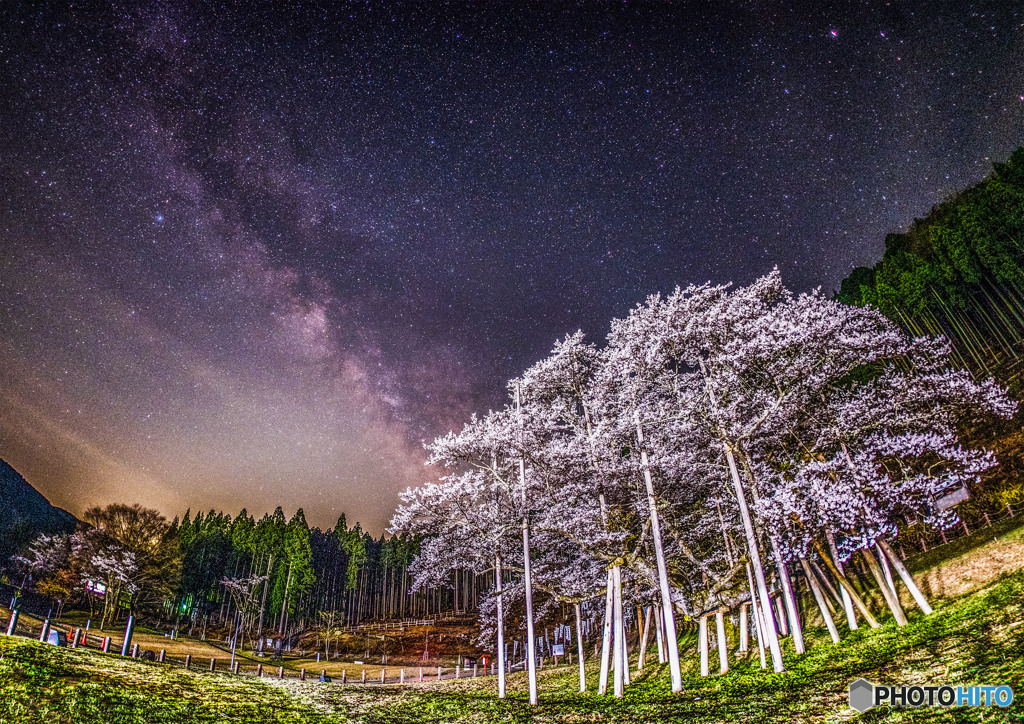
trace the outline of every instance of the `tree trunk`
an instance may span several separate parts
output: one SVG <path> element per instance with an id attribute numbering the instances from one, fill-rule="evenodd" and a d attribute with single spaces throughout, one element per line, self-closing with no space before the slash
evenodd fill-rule
<path id="1" fill-rule="evenodd" d="M 284 634 L 285 618 L 287 607 L 287 598 L 290 585 L 291 569 L 291 562 L 289 562 L 288 570 L 286 580 L 286 586 L 283 594 L 279 626 L 279 633 L 282 637 Z"/>

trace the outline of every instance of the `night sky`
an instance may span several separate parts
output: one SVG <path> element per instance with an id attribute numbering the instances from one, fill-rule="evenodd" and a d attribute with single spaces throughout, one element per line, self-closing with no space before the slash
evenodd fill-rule
<path id="1" fill-rule="evenodd" d="M 334 3 L 326 11 L 309 4 L 131 2 L 120 4 L 0 3 L 0 454 L 55 503 L 79 514 L 87 505 L 138 501 L 172 516 L 191 509 L 305 510 L 309 523 L 329 527 L 341 512 L 379 534 L 405 486 L 429 479 L 421 443 L 504 401 L 504 383 L 547 352 L 558 337 L 581 328 L 599 342 L 612 319 L 653 293 L 694 282 L 748 282 L 777 265 L 791 288 L 833 290 L 852 267 L 876 262 L 885 239 L 952 192 L 980 179 L 1024 140 L 1024 14 L 1018 3 L 850 3 L 832 10 L 809 3 Z"/>

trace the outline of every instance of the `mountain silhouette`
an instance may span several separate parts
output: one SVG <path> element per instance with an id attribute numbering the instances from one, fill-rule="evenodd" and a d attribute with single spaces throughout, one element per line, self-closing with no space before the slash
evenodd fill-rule
<path id="1" fill-rule="evenodd" d="M 4 460 L 0 459 L 0 562 L 15 552 L 25 543 L 42 533 L 72 532 L 79 522 L 71 513 L 53 505 L 20 474 Z"/>

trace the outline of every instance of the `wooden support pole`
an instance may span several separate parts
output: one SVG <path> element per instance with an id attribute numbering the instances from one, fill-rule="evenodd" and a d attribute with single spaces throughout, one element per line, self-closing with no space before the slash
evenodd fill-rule
<path id="1" fill-rule="evenodd" d="M 908 621 L 894 589 L 893 590 L 885 579 L 883 572 L 877 560 L 869 548 L 865 548 L 860 551 L 862 556 L 881 591 L 886 602 L 894 616 L 898 626 L 901 627 L 907 625 Z"/>
<path id="2" fill-rule="evenodd" d="M 612 648 L 613 664 L 613 693 L 616 698 L 622 697 L 624 692 L 623 663 L 624 636 L 623 625 L 623 617 L 621 593 L 621 570 L 619 565 L 613 564 L 612 568 L 613 586 L 613 644 Z"/>
<path id="3" fill-rule="evenodd" d="M 652 617 L 653 607 L 647 607 L 646 614 L 644 620 L 639 651 L 637 671 L 641 671 L 645 663 Z"/>
<path id="4" fill-rule="evenodd" d="M 700 672 L 702 677 L 707 677 L 709 673 L 708 631 L 707 630 L 707 614 L 702 614 L 699 619 L 698 638 L 698 643 L 700 662 Z"/>
<path id="5" fill-rule="evenodd" d="M 810 565 L 806 559 L 801 558 L 800 562 L 803 569 L 814 598 L 834 644 L 839 643 L 840 639 L 837 628 L 832 617 L 826 600 L 819 587 Z"/>
<path id="6" fill-rule="evenodd" d="M 601 660 L 599 678 L 598 695 L 606 695 L 607 687 L 611 654 L 613 610 L 613 575 L 610 568 L 607 575 L 605 615 L 604 620 L 602 637 Z"/>
<path id="7" fill-rule="evenodd" d="M 719 653 L 720 675 L 729 671 L 728 652 L 728 647 L 724 622 L 724 614 L 726 609 L 720 608 L 716 611 L 716 622 L 717 640 Z"/>
<path id="8" fill-rule="evenodd" d="M 745 602 L 740 605 L 739 628 L 739 653 L 747 653 L 749 649 L 749 603 Z"/>
<path id="9" fill-rule="evenodd" d="M 925 598 L 901 559 L 895 553 L 888 542 L 883 539 L 879 539 L 878 544 L 889 560 L 907 587 L 916 603 L 926 616 L 930 614 L 934 611 Z"/>

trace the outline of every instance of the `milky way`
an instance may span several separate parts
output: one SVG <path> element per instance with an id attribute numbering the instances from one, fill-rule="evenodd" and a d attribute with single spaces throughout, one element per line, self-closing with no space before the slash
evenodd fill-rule
<path id="1" fill-rule="evenodd" d="M 429 478 L 421 443 L 504 401 L 504 383 L 546 352 L 558 337 L 580 328 L 599 341 L 611 320 L 651 293 L 693 282 L 746 282 L 778 265 L 790 287 L 834 289 L 851 268 L 880 257 L 883 240 L 952 192 L 980 179 L 1024 139 L 1024 14 L 1011 3 L 933 3 L 798 11 L 786 3 L 601 4 L 329 4 L 328 9 L 279 3 L 194 4 L 175 2 L 75 5 L 19 2 L 0 9 L 0 453 L 56 503 L 74 511 L 114 501 L 142 502 L 172 515 L 195 509 L 304 509 L 310 522 L 329 527 L 341 511 L 379 533 L 404 487 Z"/>

